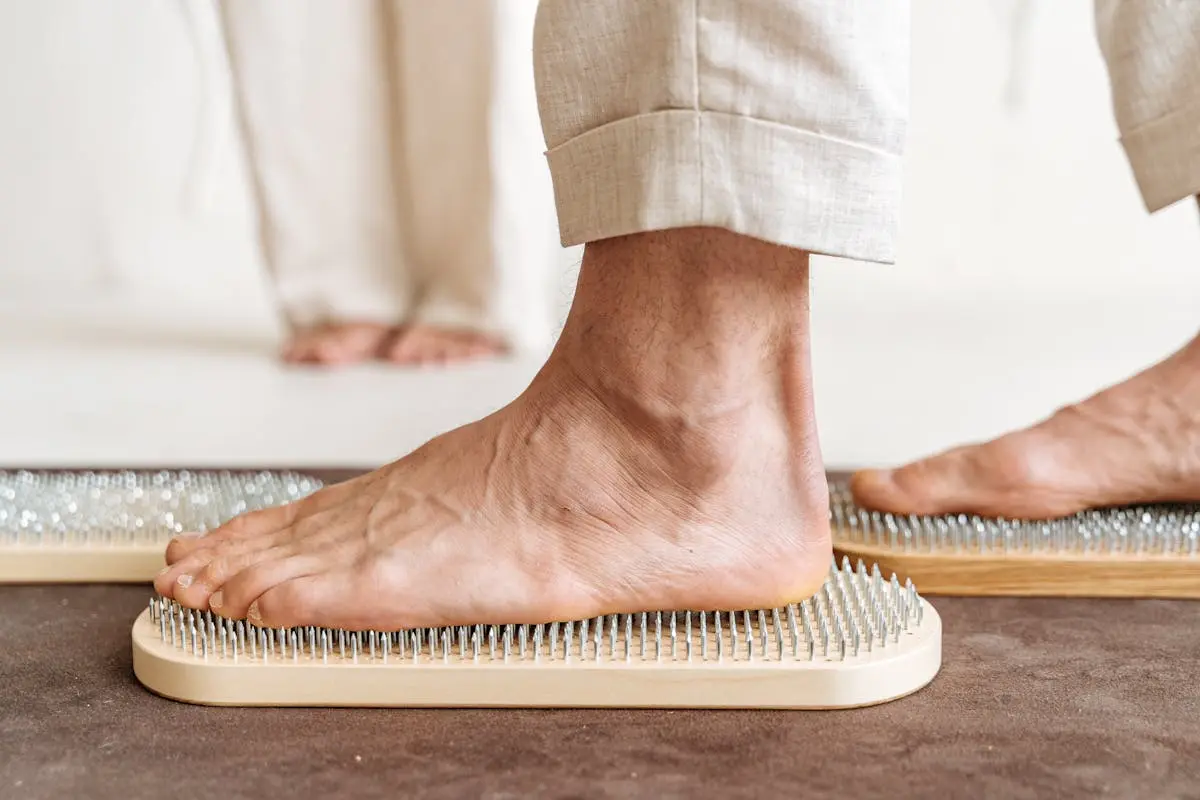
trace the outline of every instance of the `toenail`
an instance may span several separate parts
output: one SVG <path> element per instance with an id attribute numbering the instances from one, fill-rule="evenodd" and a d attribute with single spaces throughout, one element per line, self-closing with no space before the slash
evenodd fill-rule
<path id="1" fill-rule="evenodd" d="M 891 482 L 893 478 L 893 471 L 889 469 L 875 469 L 866 471 L 863 474 L 867 482 L 877 484 L 882 483 Z"/>
<path id="2" fill-rule="evenodd" d="M 182 588 L 188 588 L 193 582 L 193 577 L 189 574 L 184 573 L 177 578 L 177 584 Z"/>
<path id="3" fill-rule="evenodd" d="M 164 567 L 159 571 L 158 576 L 164 575 L 173 568 L 169 565 Z"/>
<path id="4" fill-rule="evenodd" d="M 219 590 L 211 596 L 209 601 L 210 607 L 214 610 L 218 610 L 223 604 L 223 593 Z"/>
<path id="5" fill-rule="evenodd" d="M 256 626 L 261 626 L 262 620 L 257 600 L 250 604 L 247 613 L 247 621 Z"/>

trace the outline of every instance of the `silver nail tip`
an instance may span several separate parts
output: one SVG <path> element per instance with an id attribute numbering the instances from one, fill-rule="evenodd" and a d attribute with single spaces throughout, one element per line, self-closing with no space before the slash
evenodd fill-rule
<path id="1" fill-rule="evenodd" d="M 316 477 L 287 471 L 183 470 L 54 471 L 0 470 L 0 546 L 93 545 L 132 546 L 163 545 L 182 533 L 208 531 L 240 514 L 297 500 L 323 487 Z"/>
<path id="2" fill-rule="evenodd" d="M 938 516 L 904 516 L 871 511 L 857 506 L 846 482 L 830 482 L 830 514 L 835 546 L 861 544 L 914 553 L 951 552 L 992 556 L 1021 553 L 1069 556 L 1106 556 L 1149 555 L 1200 558 L 1200 504 L 1152 504 L 1088 510 L 1056 520 L 1021 520 L 962 514 Z"/>
<path id="3" fill-rule="evenodd" d="M 506 665 L 550 661 L 562 666 L 593 663 L 697 665 L 737 662 L 772 663 L 853 660 L 880 648 L 894 647 L 923 627 L 923 602 L 910 582 L 902 586 L 896 577 L 833 565 L 822 589 L 803 602 L 767 609 L 643 612 L 535 625 L 475 625 L 388 631 L 358 631 L 310 626 L 268 629 L 210 612 L 195 612 L 156 594 L 150 601 L 149 618 L 163 643 L 199 659 L 236 661 L 240 664 L 272 663 L 276 660 L 426 666 L 462 663 Z"/>

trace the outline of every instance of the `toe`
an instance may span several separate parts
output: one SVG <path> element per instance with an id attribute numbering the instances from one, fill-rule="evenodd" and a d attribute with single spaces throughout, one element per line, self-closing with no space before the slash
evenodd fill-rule
<path id="1" fill-rule="evenodd" d="M 351 353 L 342 341 L 334 339 L 326 339 L 317 343 L 312 350 L 312 361 L 319 364 L 336 365 L 352 361 Z"/>
<path id="2" fill-rule="evenodd" d="M 188 587 L 194 579 L 195 572 L 202 568 L 205 561 L 199 558 L 189 557 L 181 560 L 162 569 L 154 579 L 153 583 L 155 591 L 163 597 L 175 599 L 177 590 Z"/>
<path id="3" fill-rule="evenodd" d="M 312 498 L 243 514 L 206 534 L 198 535 L 192 533 L 180 535 L 169 542 L 166 551 L 167 564 L 172 565 L 195 553 L 216 547 L 226 542 L 260 535 L 277 531 L 289 526 L 303 510 L 317 502 L 315 494 Z"/>
<path id="4" fill-rule="evenodd" d="M 233 619 L 250 618 L 251 606 L 266 593 L 282 584 L 319 573 L 328 559 L 321 553 L 285 553 L 281 548 L 279 558 L 264 558 L 242 570 L 228 580 L 210 598 L 211 609 L 225 617 Z M 284 623 L 276 623 L 274 617 L 266 617 L 271 627 L 282 627 Z M 255 608 L 255 615 L 260 614 L 261 604 Z M 268 604 L 272 611 L 277 610 L 275 606 Z M 263 624 L 252 618 L 253 624 Z"/>
<path id="5" fill-rule="evenodd" d="M 341 503 L 375 478 L 375 473 L 368 473 L 346 481 L 328 486 L 307 497 L 286 504 L 242 514 L 208 533 L 183 533 L 171 540 L 166 549 L 167 564 L 172 564 L 192 553 L 204 549 L 210 549 L 228 541 L 250 538 L 289 527 L 302 518 L 309 517 Z"/>
<path id="6" fill-rule="evenodd" d="M 289 543 L 280 543 L 280 535 L 268 535 L 252 547 L 231 547 L 212 554 L 203 562 L 199 557 L 194 562 L 180 569 L 174 585 L 174 599 L 189 608 L 206 609 L 215 593 L 220 592 L 227 583 L 259 563 L 282 560 L 295 553 L 295 548 Z"/>
<path id="7" fill-rule="evenodd" d="M 971 485 L 965 478 L 970 469 L 969 453 L 963 449 L 956 449 L 894 469 L 864 470 L 853 475 L 850 487 L 856 502 L 866 508 L 897 514 L 934 515 L 960 511 L 965 503 L 970 504 Z"/>
<path id="8" fill-rule="evenodd" d="M 499 354 L 504 350 L 500 346 L 481 340 L 472 343 L 469 347 L 468 356 L 475 358 L 482 358 Z"/>
<path id="9" fill-rule="evenodd" d="M 389 333 L 389 327 L 374 323 L 342 323 L 334 324 L 297 335 L 285 351 L 285 359 L 292 362 L 331 365 L 341 365 L 359 362 L 377 356 Z"/>
<path id="10" fill-rule="evenodd" d="M 292 364 L 310 364 L 318 362 L 318 348 L 322 339 L 319 333 L 313 332 L 295 335 L 285 346 L 283 352 L 284 362 Z"/>
<path id="11" fill-rule="evenodd" d="M 298 333 L 293 335 L 285 342 L 281 351 L 281 355 L 286 362 L 293 363 L 297 363 L 303 361 L 308 355 L 311 348 L 311 341 L 309 335 L 302 333 Z"/>
<path id="12" fill-rule="evenodd" d="M 888 510 L 895 506 L 898 492 L 893 480 L 894 471 L 890 469 L 866 469 L 855 472 L 850 478 L 849 487 L 855 502 L 862 507 L 875 510 Z"/>
<path id="13" fill-rule="evenodd" d="M 426 365 L 431 365 L 440 366 L 451 362 L 457 360 L 457 354 L 455 346 L 449 342 L 439 342 L 435 341 L 430 343 L 423 355 L 422 363 Z"/>
<path id="14" fill-rule="evenodd" d="M 959 448 L 892 470 L 868 470 L 856 474 L 850 485 L 856 501 L 865 507 L 897 514 L 932 515 L 964 513 L 999 517 L 1048 519 L 1067 515 L 1089 506 L 1088 495 L 1072 487 L 1065 487 L 1053 451 L 1047 449 L 1040 433 L 1026 431 L 1007 435 L 987 443 Z"/>
<path id="15" fill-rule="evenodd" d="M 154 578 L 154 588 L 160 594 L 166 597 L 175 598 L 179 589 L 184 589 L 191 585 L 199 571 L 211 561 L 215 554 L 213 548 L 200 548 L 181 555 L 173 559 L 169 559 L 169 564 Z"/>
<path id="16" fill-rule="evenodd" d="M 355 602 L 351 589 L 357 582 L 355 576 L 346 572 L 322 572 L 282 582 L 261 594 L 252 605 L 247 617 L 254 624 L 273 628 L 312 625 L 353 630 L 366 630 L 380 621 L 375 616 L 364 616 L 364 608 L 369 608 L 370 604 Z"/>
<path id="17" fill-rule="evenodd" d="M 171 561 L 154 579 L 154 588 L 162 595 L 173 598 L 185 603 L 191 588 L 199 576 L 212 562 L 252 552 L 257 552 L 268 549 L 278 542 L 283 532 L 273 532 L 254 537 L 229 540 L 206 547 L 196 548 Z"/>
<path id="18" fill-rule="evenodd" d="M 472 349 L 474 345 L 471 340 L 453 340 L 446 343 L 442 350 L 443 361 L 447 363 L 453 363 L 467 360 L 473 357 Z"/>
<path id="19" fill-rule="evenodd" d="M 408 331 L 399 331 L 396 335 L 393 341 L 385 350 L 385 358 L 397 364 L 408 364 L 413 363 L 415 356 L 412 337 Z"/>

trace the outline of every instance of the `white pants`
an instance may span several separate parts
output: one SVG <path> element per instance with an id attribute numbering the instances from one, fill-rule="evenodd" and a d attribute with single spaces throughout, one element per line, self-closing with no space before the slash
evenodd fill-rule
<path id="1" fill-rule="evenodd" d="M 564 245 L 643 231 L 688 226 L 716 226 L 784 245 L 861 260 L 891 262 L 894 257 L 908 101 L 908 4 L 903 0 L 542 0 L 534 42 L 539 104 Z M 1123 141 L 1147 206 L 1154 211 L 1200 189 L 1200 0 L 1096 0 L 1099 36 L 1111 73 L 1114 103 Z"/>
<path id="2" fill-rule="evenodd" d="M 223 0 L 223 21 L 259 203 L 264 246 L 284 311 L 294 326 L 336 320 L 413 321 L 491 333 L 517 348 L 544 346 L 551 334 L 548 290 L 554 254 L 555 222 L 549 177 L 543 158 L 529 54 L 537 0 L 291 0 Z"/>
<path id="3" fill-rule="evenodd" d="M 1200 3 L 1193 0 L 1095 0 L 1098 39 L 1109 70 L 1115 116 L 1124 148 L 1147 209 L 1153 213 L 1187 196 L 1200 194 Z"/>

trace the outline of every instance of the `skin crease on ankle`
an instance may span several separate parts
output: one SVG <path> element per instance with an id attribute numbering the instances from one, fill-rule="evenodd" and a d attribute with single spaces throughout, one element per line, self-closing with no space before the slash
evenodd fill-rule
<path id="1" fill-rule="evenodd" d="M 206 535 L 172 541 L 156 589 L 184 604 L 274 627 L 296 625 L 386 629 L 453 624 L 540 622 L 646 610 L 762 608 L 806 598 L 819 588 L 829 566 L 828 495 L 814 421 L 808 347 L 807 254 L 713 229 L 686 229 L 619 238 L 587 246 L 574 303 L 556 349 L 533 382 L 514 402 L 484 419 L 442 435 L 393 464 L 290 505 L 243 516 Z"/>

